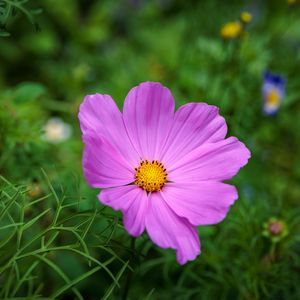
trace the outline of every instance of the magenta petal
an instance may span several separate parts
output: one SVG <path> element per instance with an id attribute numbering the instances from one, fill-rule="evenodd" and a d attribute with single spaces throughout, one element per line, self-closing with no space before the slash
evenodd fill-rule
<path id="1" fill-rule="evenodd" d="M 235 187 L 221 182 L 204 182 L 194 184 L 184 183 L 185 184 L 169 183 L 161 190 L 162 197 L 177 215 L 187 218 L 192 225 L 203 225 L 216 224 L 224 219 L 230 207 L 238 197 Z"/>
<path id="2" fill-rule="evenodd" d="M 82 131 L 84 135 L 88 131 L 95 131 L 95 132 L 108 140 L 111 144 L 133 167 L 139 164 L 139 156 L 132 145 L 129 139 L 126 131 L 121 113 L 112 98 L 108 95 L 95 94 L 93 95 L 89 95 L 84 98 L 84 102 L 80 105 L 79 118 Z"/>
<path id="3" fill-rule="evenodd" d="M 128 185 L 130 186 L 125 186 L 102 190 L 98 197 L 100 201 L 104 204 L 109 206 L 117 210 L 121 210 L 123 213 L 123 219 L 124 225 L 127 231 L 132 235 L 136 237 L 142 234 L 145 228 L 145 216 L 147 212 L 148 202 L 148 197 L 145 191 L 135 185 Z"/>
<path id="4" fill-rule="evenodd" d="M 87 130 L 83 137 L 85 146 L 83 156 L 83 164 L 84 174 L 87 181 L 92 187 L 103 188 L 123 185 L 128 184 L 134 181 L 134 170 L 111 144 L 106 139 L 94 134 L 96 132 L 89 132 Z"/>
<path id="5" fill-rule="evenodd" d="M 247 163 L 251 155 L 249 151 L 244 144 L 234 137 L 231 137 L 219 142 L 203 144 L 203 145 L 197 148 L 172 165 L 168 170 L 168 181 L 179 183 L 188 182 L 193 182 L 213 180 L 218 181 L 231 179 L 239 170 L 242 167 Z"/>
<path id="6" fill-rule="evenodd" d="M 244 144 L 234 137 L 226 139 L 227 127 L 224 118 L 220 116 L 218 108 L 204 103 L 191 103 L 181 107 L 174 114 L 174 100 L 170 91 L 159 83 L 145 82 L 134 88 L 128 94 L 124 103 L 124 111 L 122 115 L 112 98 L 107 95 L 98 94 L 87 96 L 80 107 L 79 117 L 85 145 L 83 159 L 83 167 L 86 180 L 93 187 L 104 188 L 98 196 L 102 203 L 122 212 L 124 225 L 130 235 L 139 236 L 146 229 L 153 242 L 163 248 L 171 248 L 176 250 L 177 261 L 182 264 L 195 259 L 200 253 L 200 240 L 195 226 L 219 223 L 224 219 L 230 207 L 238 197 L 235 187 L 221 182 L 233 177 L 247 162 L 251 154 Z M 149 163 L 142 164 L 135 174 L 141 160 L 160 160 L 166 170 L 154 162 L 149 169 Z M 134 183 L 135 179 L 142 179 L 138 183 L 151 192 L 147 193 Z M 158 192 L 154 187 L 162 187 Z"/>
<path id="7" fill-rule="evenodd" d="M 151 194 L 148 205 L 148 209 L 146 219 L 146 229 L 152 241 L 159 246 L 163 248 L 172 248 L 176 250 L 177 260 L 180 264 L 183 264 L 190 260 L 194 260 L 200 253 L 200 243 L 197 231 L 194 226 L 189 223 L 187 219 L 180 217 L 174 213 L 166 203 L 159 192 Z"/>
<path id="8" fill-rule="evenodd" d="M 216 106 L 212 106 L 205 103 L 190 103 L 180 107 L 176 112 L 174 121 L 166 142 L 162 151 L 163 154 L 160 160 L 165 161 L 167 165 L 172 165 L 173 162 L 179 159 L 204 143 L 214 142 L 222 140 L 225 138 L 227 131 L 227 126 L 224 118 L 219 115 L 219 110 Z"/>
<path id="9" fill-rule="evenodd" d="M 125 100 L 123 114 L 124 122 L 129 136 L 134 146 L 137 150 L 142 158 L 150 160 L 157 159 L 162 146 L 164 143 L 173 120 L 174 114 L 174 100 L 170 91 L 159 83 L 149 82 L 145 82 L 130 90 Z"/>

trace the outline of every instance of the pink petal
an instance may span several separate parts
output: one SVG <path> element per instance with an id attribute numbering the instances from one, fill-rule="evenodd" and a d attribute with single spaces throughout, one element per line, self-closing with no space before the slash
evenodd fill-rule
<path id="1" fill-rule="evenodd" d="M 235 187 L 221 182 L 206 182 L 204 181 L 200 183 L 187 183 L 181 184 L 173 183 L 169 183 L 162 189 L 161 194 L 163 198 L 166 202 L 178 216 L 187 218 L 190 223 L 194 225 L 206 225 L 218 223 L 224 219 L 230 207 L 238 197 Z"/>
<path id="2" fill-rule="evenodd" d="M 148 209 L 146 219 L 146 229 L 152 241 L 160 247 L 165 248 L 172 248 L 176 250 L 177 260 L 180 264 L 183 264 L 190 260 L 194 260 L 200 253 L 200 243 L 197 231 L 186 219 L 178 216 L 173 212 L 162 197 L 159 191 L 151 194 L 148 204 Z"/>
<path id="3" fill-rule="evenodd" d="M 145 228 L 145 216 L 147 212 L 148 202 L 148 198 L 147 194 L 144 190 L 140 188 L 135 185 L 129 185 L 125 186 L 102 190 L 98 197 L 100 201 L 104 204 L 110 206 L 116 210 L 120 210 L 124 213 L 123 219 L 124 225 L 127 231 L 132 235 L 136 237 L 142 234 Z"/>
<path id="4" fill-rule="evenodd" d="M 227 131 L 227 126 L 224 118 L 219 115 L 219 110 L 216 106 L 212 106 L 205 103 L 190 103 L 180 107 L 175 114 L 175 119 L 165 144 L 162 151 L 163 154 L 160 160 L 166 162 L 166 165 L 170 165 L 204 143 L 214 142 L 222 140 L 225 138 Z"/>
<path id="5" fill-rule="evenodd" d="M 213 180 L 218 181 L 227 180 L 236 175 L 240 168 L 246 164 L 251 155 L 249 151 L 244 144 L 234 137 L 231 137 L 215 143 L 207 143 L 197 148 L 172 165 L 168 170 L 168 181 L 179 183 L 188 182 L 193 182 Z"/>
<path id="6" fill-rule="evenodd" d="M 84 174 L 87 181 L 92 187 L 103 188 L 123 185 L 128 184 L 134 181 L 134 170 L 119 152 L 104 138 L 96 135 L 94 131 L 86 131 L 83 137 L 85 145 L 83 156 L 83 164 Z"/>
<path id="7" fill-rule="evenodd" d="M 123 114 L 124 122 L 129 136 L 134 146 L 139 153 L 141 158 L 150 160 L 157 159 L 159 153 L 169 131 L 174 115 L 174 100 L 170 91 L 159 83 L 149 82 L 145 82 L 130 90 L 125 100 Z"/>
<path id="8" fill-rule="evenodd" d="M 89 95 L 84 98 L 84 102 L 80 105 L 79 117 L 81 128 L 83 134 L 87 131 L 94 131 L 98 134 L 106 138 L 111 144 L 133 167 L 139 164 L 140 159 L 129 139 L 125 128 L 121 113 L 112 98 L 108 95 L 95 94 L 93 95 Z M 98 152 L 98 156 L 102 154 Z"/>

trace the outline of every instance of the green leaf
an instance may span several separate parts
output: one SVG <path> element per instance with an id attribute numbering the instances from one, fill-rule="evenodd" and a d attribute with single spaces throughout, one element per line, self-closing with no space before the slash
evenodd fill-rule
<path id="1" fill-rule="evenodd" d="M 73 280 L 68 283 L 56 291 L 52 296 L 55 299 L 63 293 L 88 277 L 100 270 L 102 268 L 99 266 L 97 266 L 95 267 L 89 271 L 85 273 Z"/>
<path id="2" fill-rule="evenodd" d="M 14 97 L 16 102 L 23 102 L 34 101 L 36 100 L 44 94 L 45 94 L 46 90 L 44 86 L 43 85 L 39 83 L 29 82 L 23 82 L 22 84 L 18 85 L 14 92 Z"/>
<path id="3" fill-rule="evenodd" d="M 109 298 L 116 286 L 116 282 L 118 282 L 128 266 L 129 262 L 128 260 L 122 267 L 118 273 L 116 277 L 116 281 L 112 283 L 108 289 L 107 290 L 105 294 L 102 298 L 101 300 L 105 300 L 109 299 Z"/>
<path id="4" fill-rule="evenodd" d="M 152 288 L 148 294 L 147 295 L 145 299 L 146 300 L 150 300 L 155 290 L 155 288 Z"/>
<path id="5" fill-rule="evenodd" d="M 45 263 L 57 273 L 67 284 L 68 288 L 72 288 L 72 290 L 77 297 L 81 300 L 83 300 L 84 299 L 77 289 L 75 288 L 74 287 L 75 284 L 72 285 L 72 282 L 62 270 L 54 263 L 50 260 L 44 256 L 36 254 L 37 255 L 33 255 Z M 54 298 L 58 297 L 56 296 L 57 297 L 52 297 Z"/>
<path id="6" fill-rule="evenodd" d="M 34 218 L 32 219 L 23 226 L 23 230 L 25 230 L 30 227 L 35 223 L 41 218 L 48 213 L 51 209 L 52 208 L 48 208 L 48 209 L 44 211 Z"/>
<path id="7" fill-rule="evenodd" d="M 10 35 L 10 33 L 6 31 L 0 31 L 0 37 L 9 37 Z"/>

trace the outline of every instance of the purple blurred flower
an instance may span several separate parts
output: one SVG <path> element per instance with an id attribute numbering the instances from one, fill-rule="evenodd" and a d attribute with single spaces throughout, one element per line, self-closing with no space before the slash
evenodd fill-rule
<path id="1" fill-rule="evenodd" d="M 79 117 L 84 142 L 83 167 L 86 180 L 92 187 L 103 188 L 98 197 L 102 203 L 122 212 L 125 229 L 136 238 L 146 230 L 154 243 L 163 248 L 174 248 L 177 252 L 177 260 L 181 264 L 194 259 L 200 254 L 200 243 L 196 226 L 218 223 L 224 219 L 230 207 L 238 197 L 236 187 L 222 182 L 233 177 L 248 161 L 250 153 L 243 143 L 234 137 L 225 138 L 227 131 L 227 126 L 224 118 L 220 116 L 218 108 L 204 103 L 190 103 L 182 106 L 175 112 L 175 104 L 171 91 L 159 83 L 145 82 L 131 89 L 124 102 L 123 114 L 120 112 L 113 99 L 108 95 L 97 94 L 86 96 L 80 108 Z"/>
<path id="2" fill-rule="evenodd" d="M 282 76 L 270 73 L 271 72 L 265 72 L 264 77 L 264 81 L 262 89 L 263 99 L 264 100 L 263 109 L 264 113 L 268 115 L 272 115 L 276 114 L 285 95 L 285 85 L 286 81 L 285 80 Z"/>

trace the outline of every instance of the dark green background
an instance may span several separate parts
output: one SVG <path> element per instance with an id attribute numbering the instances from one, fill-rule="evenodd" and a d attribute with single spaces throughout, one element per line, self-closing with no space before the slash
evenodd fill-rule
<path id="1" fill-rule="evenodd" d="M 300 2 L 290 7 L 286 0 L 266 1 L 228 1 L 134 0 L 112 1 L 47 0 L 25 1 L 0 1 L 2 33 L 9 32 L 10 36 L 0 38 L 0 235 L 0 298 L 7 299 L 74 299 L 102 299 L 123 299 L 129 289 L 128 299 L 300 299 L 300 238 L 299 234 L 300 164 Z M 202 244 L 202 254 L 193 262 L 179 267 L 173 251 L 160 249 L 152 244 L 146 234 L 136 240 L 134 249 L 130 237 L 123 228 L 120 214 L 101 206 L 96 197 L 98 191 L 89 188 L 83 178 L 81 164 L 82 142 L 77 118 L 78 108 L 85 94 L 98 92 L 112 95 L 120 107 L 129 89 L 143 81 L 159 81 L 172 90 L 177 106 L 193 101 L 204 101 L 219 107 L 228 124 L 230 135 L 236 136 L 245 143 L 252 153 L 251 161 L 231 182 L 237 186 L 240 197 L 222 224 L 198 228 Z M 287 79 L 286 96 L 276 116 L 267 116 L 262 113 L 262 77 L 265 70 L 281 74 Z M 52 116 L 58 116 L 73 127 L 73 135 L 67 141 L 54 145 L 41 140 L 43 126 Z M 253 19 L 241 37 L 231 40 L 221 40 L 220 29 L 227 22 L 236 21 L 243 10 L 251 11 Z M 273 216 L 286 222 L 289 234 L 277 243 L 262 235 L 263 226 Z M 27 193 L 34 183 L 42 190 L 40 195 L 31 198 Z M 88 276 L 88 272 L 101 263 L 107 262 L 107 267 Z M 9 2 L 19 4 L 3 18 Z M 31 15 L 30 10 L 40 8 L 42 12 Z M 61 210 L 60 203 L 72 205 Z M 79 278 L 78 283 L 69 284 L 74 278 Z M 22 246 L 31 241 L 30 245 L 22 251 Z M 32 202 L 47 195 L 45 200 Z M 43 243 L 52 240 L 47 247 Z M 64 249 L 53 249 L 63 245 Z M 14 291 L 18 281 L 20 287 Z"/>

